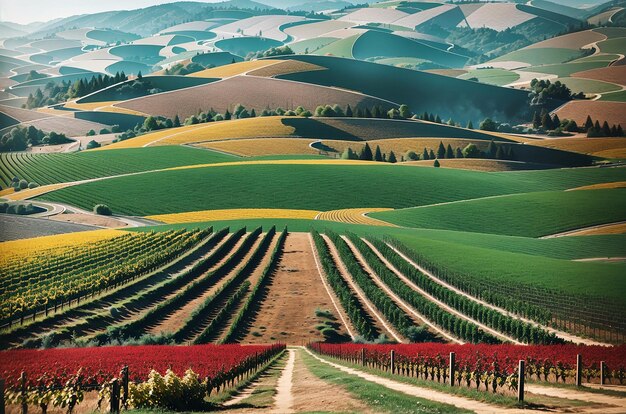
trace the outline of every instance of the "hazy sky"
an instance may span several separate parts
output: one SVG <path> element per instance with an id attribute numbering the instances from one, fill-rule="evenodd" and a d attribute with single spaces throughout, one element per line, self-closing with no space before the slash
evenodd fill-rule
<path id="1" fill-rule="evenodd" d="M 37 21 L 47 21 L 61 17 L 68 17 L 73 15 L 91 13 L 113 10 L 124 10 L 140 8 L 158 4 L 166 3 L 176 1 L 174 0 L 0 0 L 0 21 L 7 21 L 24 24 Z M 211 3 L 224 0 L 197 0 Z"/>

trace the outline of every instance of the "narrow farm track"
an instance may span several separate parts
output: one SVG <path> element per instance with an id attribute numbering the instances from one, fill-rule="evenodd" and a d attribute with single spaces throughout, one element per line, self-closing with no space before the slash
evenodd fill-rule
<path id="1" fill-rule="evenodd" d="M 217 246 L 206 248 L 205 243 L 216 235 L 211 234 L 196 246 L 175 260 L 157 269 L 153 272 L 145 276 L 114 290 L 106 292 L 93 300 L 87 302 L 61 313 L 54 314 L 46 318 L 27 325 L 8 334 L 3 334 L 0 338 L 0 344 L 5 344 L 10 347 L 18 346 L 26 339 L 40 336 L 52 330 L 58 329 L 77 323 L 86 317 L 93 316 L 119 302 L 142 291 L 149 291 L 167 281 L 176 278 L 194 265 L 210 256 L 223 241 L 223 239 L 218 242 Z"/>
<path id="2" fill-rule="evenodd" d="M 448 332 L 440 328 L 407 304 L 398 297 L 381 281 L 379 277 L 375 277 L 375 281 L 393 298 L 397 298 L 396 302 L 400 301 L 402 303 L 402 307 L 406 309 L 419 320 L 428 326 L 431 330 L 452 342 L 460 344 L 464 344 L 464 341 L 452 335 Z M 397 275 L 399 273 L 391 263 L 368 241 L 364 237 L 362 239 L 368 246 L 389 269 Z M 348 244 L 354 249 L 355 249 L 352 243 Z M 362 260 L 362 256 L 359 252 L 359 256 Z M 368 271 L 371 270 L 368 265 Z M 373 271 L 369 273 L 374 274 Z"/>
<path id="3" fill-rule="evenodd" d="M 533 394 L 572 400 L 576 400 L 600 404 L 605 404 L 614 407 L 605 407 L 594 409 L 588 409 L 584 412 L 611 413 L 626 413 L 626 398 L 622 398 L 599 393 L 584 391 L 584 389 L 568 389 L 553 387 L 548 386 L 550 385 L 528 384 L 525 387 L 526 391 Z"/>
<path id="4" fill-rule="evenodd" d="M 595 230 L 600 230 L 602 229 L 626 224 L 626 221 L 618 221 L 620 222 L 615 222 L 602 224 L 586 227 L 571 230 L 550 235 L 540 237 L 540 239 L 547 239 L 563 237 L 570 236 L 574 236 L 586 233 L 587 232 Z"/>
<path id="5" fill-rule="evenodd" d="M 473 319 L 451 307 L 433 296 L 419 287 L 401 272 L 385 259 L 381 259 L 389 269 L 413 290 L 426 298 L 447 312 L 474 324 L 483 330 L 505 341 L 518 345 L 522 345 L 524 344 L 485 325 L 480 322 Z M 383 256 L 379 251 L 372 246 L 374 253 L 381 257 Z"/>
<path id="6" fill-rule="evenodd" d="M 250 259 L 254 250 L 261 242 L 263 235 L 259 235 L 254 241 L 254 243 L 237 264 L 230 269 L 225 275 L 221 276 L 217 282 L 211 285 L 205 290 L 201 292 L 197 292 L 197 296 L 178 309 L 160 325 L 156 332 L 176 332 L 180 328 L 185 325 L 185 321 L 190 318 L 195 310 L 205 301 L 212 296 L 227 283 L 231 280 L 238 270 L 244 266 Z M 230 254 L 226 257 L 215 267 L 207 273 L 221 269 L 237 254 L 241 247 L 251 235 L 249 234 L 238 241 L 236 246 L 232 249 Z M 187 341 L 193 340 L 212 319 L 210 315 L 194 327 L 194 331 L 188 334 L 185 339 Z M 154 328 L 151 332 L 155 332 Z"/>
<path id="7" fill-rule="evenodd" d="M 421 398 L 441 403 L 452 405 L 456 407 L 473 411 L 478 414 L 510 413 L 511 414 L 527 414 L 528 410 L 509 408 L 497 406 L 451 394 L 400 382 L 378 376 L 329 361 L 316 355 L 307 349 L 302 349 L 317 360 L 328 365 L 340 370 L 345 373 L 357 376 L 367 381 L 381 385 L 389 389 L 403 393 L 413 397 Z"/>
<path id="8" fill-rule="evenodd" d="M 349 271 L 342 260 L 336 247 L 327 235 L 322 235 L 322 236 L 329 247 L 330 252 L 341 275 L 358 297 L 359 301 L 364 305 L 364 308 L 380 332 L 385 332 L 392 338 L 399 342 L 405 342 L 400 335 L 380 313 L 367 297 L 359 286 L 354 281 Z"/>
<path id="9" fill-rule="evenodd" d="M 277 388 L 277 392 L 275 396 L 275 402 L 273 412 L 275 413 L 286 414 L 295 412 L 293 409 L 294 397 L 292 392 L 293 384 L 293 376 L 295 363 L 296 351 L 293 349 L 288 349 L 289 356 L 285 367 L 278 381 Z"/>
<path id="10" fill-rule="evenodd" d="M 312 235 L 308 232 L 308 236 L 312 254 L 313 254 L 318 274 L 320 277 L 327 293 L 342 323 L 352 340 L 354 340 L 356 330 L 343 308 L 339 303 L 339 301 L 334 292 L 329 285 L 321 265 L 318 253 L 315 247 Z"/>
<path id="11" fill-rule="evenodd" d="M 502 308 L 493 305 L 485 301 L 470 295 L 440 279 L 430 272 L 420 266 L 389 243 L 386 243 L 390 248 L 411 265 L 435 282 L 473 301 L 496 311 L 504 315 L 511 315 L 511 313 Z M 554 334 L 558 337 L 570 342 L 577 344 L 588 345 L 613 346 L 610 344 L 584 338 L 543 325 L 529 319 L 516 315 L 514 316 L 524 322 L 534 325 Z"/>

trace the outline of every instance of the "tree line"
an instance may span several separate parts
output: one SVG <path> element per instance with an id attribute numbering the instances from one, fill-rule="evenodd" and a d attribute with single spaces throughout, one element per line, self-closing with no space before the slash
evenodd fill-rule
<path id="1" fill-rule="evenodd" d="M 65 134 L 52 131 L 46 133 L 42 130 L 31 125 L 27 127 L 19 125 L 17 125 L 0 138 L 0 152 L 22 151 L 26 150 L 29 146 L 48 145 L 54 145 L 72 142 Z"/>

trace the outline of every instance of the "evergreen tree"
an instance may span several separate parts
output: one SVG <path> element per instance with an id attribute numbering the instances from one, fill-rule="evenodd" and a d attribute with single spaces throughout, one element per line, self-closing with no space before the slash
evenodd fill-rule
<path id="1" fill-rule="evenodd" d="M 436 160 L 434 161 L 433 165 L 435 168 L 439 168 L 440 167 L 440 163 L 438 159 L 434 159 Z"/>
<path id="2" fill-rule="evenodd" d="M 605 137 L 607 137 L 611 136 L 611 130 L 609 125 L 607 121 L 604 121 L 602 128 L 602 131 Z"/>
<path id="3" fill-rule="evenodd" d="M 373 157 L 372 152 L 370 146 L 366 143 L 361 152 L 359 156 L 359 158 L 360 160 L 371 161 L 373 160 Z"/>
<path id="4" fill-rule="evenodd" d="M 584 127 L 585 131 L 587 131 L 594 126 L 594 124 L 590 116 L 588 114 Z"/>
<path id="5" fill-rule="evenodd" d="M 177 114 L 174 119 L 173 123 L 173 127 L 180 127 L 181 125 L 180 120 L 178 114 Z"/>
<path id="6" fill-rule="evenodd" d="M 431 122 L 436 122 L 436 118 L 435 118 L 434 114 L 431 113 L 429 116 L 428 120 Z"/>
<path id="7" fill-rule="evenodd" d="M 618 124 L 617 127 L 617 135 L 615 136 L 622 137 L 624 136 L 624 132 L 620 124 Z"/>
<path id="8" fill-rule="evenodd" d="M 601 131 L 601 127 L 599 122 L 600 121 L 596 120 L 594 125 L 594 129 L 599 132 Z"/>
<path id="9" fill-rule="evenodd" d="M 436 157 L 434 151 L 431 149 L 429 152 L 429 159 L 435 159 Z"/>
<path id="10" fill-rule="evenodd" d="M 617 125 L 616 127 L 615 123 L 611 129 L 611 136 L 613 137 L 615 137 L 619 136 L 617 134 Z"/>
<path id="11" fill-rule="evenodd" d="M 461 148 L 457 147 L 455 151 L 455 158 L 461 159 L 462 157 L 463 159 L 463 154 Z"/>
<path id="12" fill-rule="evenodd" d="M 427 121 L 430 119 L 429 116 L 428 112 L 425 111 L 422 116 L 421 119 Z"/>
<path id="13" fill-rule="evenodd" d="M 448 144 L 446 149 L 446 153 L 445 157 L 449 159 L 455 158 L 454 152 L 450 144 Z"/>
<path id="14" fill-rule="evenodd" d="M 232 115 L 231 114 L 228 109 L 227 109 L 224 115 L 224 119 L 227 120 L 231 120 Z"/>
<path id="15" fill-rule="evenodd" d="M 446 150 L 442 142 L 440 141 L 437 152 L 437 158 L 439 158 L 440 159 L 445 157 Z"/>
<path id="16" fill-rule="evenodd" d="M 541 126 L 546 130 L 550 130 L 554 129 L 552 125 L 552 119 L 549 114 L 546 111 L 542 117 Z"/>
<path id="17" fill-rule="evenodd" d="M 430 159 L 429 154 L 426 148 L 425 147 L 422 155 L 422 159 L 424 160 L 428 160 Z"/>
<path id="18" fill-rule="evenodd" d="M 472 121 L 470 120 L 469 122 L 468 120 L 467 129 L 474 129 Z"/>
<path id="19" fill-rule="evenodd" d="M 435 122 L 439 124 L 443 123 L 442 122 L 441 118 L 440 118 L 438 114 L 435 119 Z"/>
<path id="20" fill-rule="evenodd" d="M 388 162 L 391 163 L 396 163 L 397 161 L 395 154 L 392 150 L 389 154 Z"/>
<path id="21" fill-rule="evenodd" d="M 345 111 L 345 116 L 348 117 L 353 117 L 353 111 L 350 105 L 348 104 Z"/>
<path id="22" fill-rule="evenodd" d="M 561 122 L 560 119 L 557 114 L 555 114 L 552 119 L 552 125 L 554 129 L 555 129 L 561 126 Z"/>
<path id="23" fill-rule="evenodd" d="M 257 116 L 256 113 L 255 109 L 253 107 L 250 112 L 250 117 L 253 118 Z"/>
<path id="24" fill-rule="evenodd" d="M 377 144 L 375 152 L 374 161 L 381 162 L 383 161 L 383 157 L 379 146 Z"/>

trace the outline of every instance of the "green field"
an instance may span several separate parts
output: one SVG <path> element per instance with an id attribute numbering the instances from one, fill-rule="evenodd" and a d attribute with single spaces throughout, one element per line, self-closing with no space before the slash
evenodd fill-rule
<path id="1" fill-rule="evenodd" d="M 582 51 L 560 48 L 532 48 L 530 49 L 522 49 L 512 52 L 493 60 L 494 62 L 509 61 L 525 62 L 532 66 L 541 65 L 554 64 L 566 62 L 579 57 L 582 55 Z"/>
<path id="2" fill-rule="evenodd" d="M 354 45 L 356 41 L 360 35 L 355 35 L 346 38 L 337 40 L 322 47 L 315 51 L 314 53 L 318 55 L 326 55 L 349 58 L 353 58 L 352 51 Z"/>
<path id="3" fill-rule="evenodd" d="M 606 53 L 610 53 L 623 54 L 626 49 L 626 37 L 622 37 L 616 38 L 606 40 L 598 43 L 598 48 L 599 46 L 601 52 Z"/>
<path id="4" fill-rule="evenodd" d="M 337 38 L 327 37 L 315 37 L 317 38 L 308 39 L 295 42 L 288 45 L 295 53 L 305 53 L 306 49 L 310 53 L 314 53 L 319 49 L 334 42 L 338 40 Z"/>
<path id="5" fill-rule="evenodd" d="M 2 162 L 0 166 L 0 181 L 3 188 L 9 185 L 14 176 L 40 185 L 80 180 L 143 171 L 188 165 L 220 162 L 236 160 L 236 157 L 210 151 L 199 150 L 181 146 L 159 147 L 102 151 L 89 151 L 66 154 L 3 153 L 0 155 Z"/>
<path id="6" fill-rule="evenodd" d="M 279 41 L 271 39 L 258 37 L 239 37 L 237 38 L 230 38 L 216 41 L 215 46 L 227 52 L 233 53 L 233 54 L 244 57 L 251 52 L 263 51 L 275 47 L 283 46 L 283 43 Z"/>
<path id="7" fill-rule="evenodd" d="M 624 102 L 626 102 L 626 91 L 619 91 L 617 92 L 602 94 L 599 100 L 602 101 Z"/>
<path id="8" fill-rule="evenodd" d="M 64 202 L 89 209 L 99 203 L 107 203 L 117 214 L 149 215 L 212 209 L 255 208 L 277 208 L 327 210 L 363 207 L 379 207 L 402 208 L 488 196 L 543 190 L 556 190 L 594 183 L 625 180 L 626 168 L 535 171 L 510 173 L 491 173 L 398 166 L 390 164 L 376 165 L 268 165 L 242 165 L 159 172 L 109 179 L 66 188 L 44 195 L 41 199 Z"/>
<path id="9" fill-rule="evenodd" d="M 410 227 L 430 228 L 529 237 L 537 237 L 590 226 L 621 221 L 625 219 L 626 190 L 620 189 L 609 190 L 544 192 L 521 194 L 428 207 L 412 208 L 386 212 L 372 213 L 371 216 L 398 225 Z"/>
<path id="10" fill-rule="evenodd" d="M 571 63 L 592 62 L 600 61 L 605 62 L 609 62 L 620 58 L 620 56 L 616 54 L 602 54 L 601 52 L 601 54 L 589 56 L 575 60 Z"/>
<path id="11" fill-rule="evenodd" d="M 508 70 L 493 68 L 495 69 L 481 69 L 473 70 L 463 75 L 459 76 L 459 79 L 469 79 L 476 78 L 479 82 L 491 84 L 500 86 L 508 84 L 517 81 L 520 76 L 516 73 Z"/>
<path id="12" fill-rule="evenodd" d="M 362 236 L 381 237 L 393 236 L 412 249 L 451 270 L 483 277 L 498 284 L 511 280 L 526 284 L 558 289 L 576 295 L 608 296 L 620 301 L 626 293 L 626 280 L 621 276 L 626 270 L 626 264 L 608 264 L 597 262 L 576 262 L 571 259 L 594 257 L 626 257 L 626 235 L 571 237 L 540 239 L 454 231 L 367 226 L 316 220 L 282 219 L 252 219 L 193 223 L 137 228 L 131 231 L 142 231 L 205 228 L 211 226 L 216 230 L 229 227 L 234 229 L 244 227 L 251 229 L 261 227 L 266 231 L 274 225 L 279 229 L 286 227 L 292 232 L 307 232 L 313 229 L 323 232 L 327 229 L 341 233 L 354 233 Z M 602 275 L 602 279 L 590 278 L 590 274 Z M 610 283 L 615 289 L 607 290 L 605 283 Z"/>
<path id="13" fill-rule="evenodd" d="M 534 66 L 522 69 L 525 71 L 536 72 L 556 75 L 560 77 L 567 77 L 574 73 L 582 71 L 605 67 L 607 66 L 608 62 L 603 60 L 604 61 L 597 61 L 577 62 L 557 64 Z"/>
<path id="14" fill-rule="evenodd" d="M 299 55 L 282 57 L 307 62 L 328 68 L 328 70 L 304 72 L 278 76 L 280 78 L 348 89 L 357 91 L 401 104 L 407 104 L 414 113 L 430 112 L 438 114 L 444 119 L 452 118 L 464 125 L 471 119 L 475 125 L 486 117 L 502 118 L 506 116 L 512 119 L 522 118 L 527 110 L 527 92 L 485 84 L 457 79 L 425 72 L 356 60 L 345 59 L 327 56 Z"/>
<path id="15" fill-rule="evenodd" d="M 595 80 L 579 78 L 561 78 L 559 80 L 571 89 L 575 93 L 581 92 L 588 93 L 603 93 L 622 90 L 622 87 L 618 85 L 606 82 Z"/>

